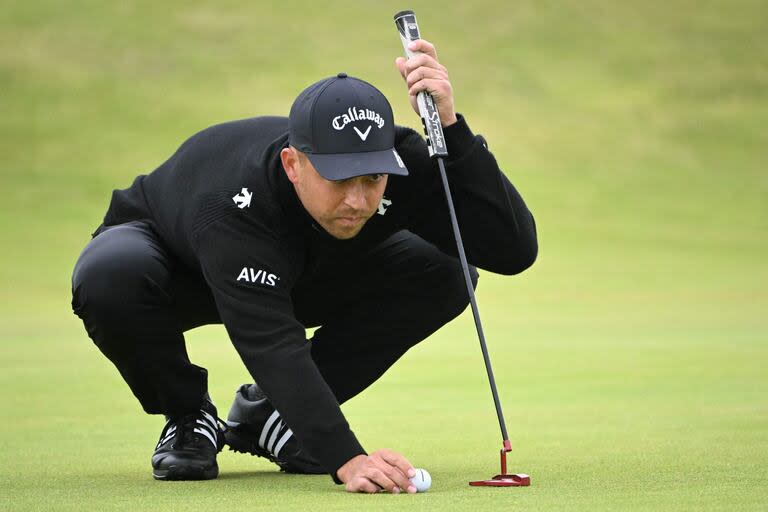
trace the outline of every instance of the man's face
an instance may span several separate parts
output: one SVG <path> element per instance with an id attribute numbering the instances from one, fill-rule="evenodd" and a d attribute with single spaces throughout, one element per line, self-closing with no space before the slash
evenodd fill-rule
<path id="1" fill-rule="evenodd" d="M 368 175 L 337 181 L 331 181 L 324 178 L 319 174 L 306 156 L 290 146 L 282 150 L 281 156 L 286 174 L 292 183 L 301 202 L 307 211 L 329 234 L 338 239 L 349 239 L 355 237 L 367 222 L 376 212 L 383 196 L 388 176 L 384 174 Z"/>

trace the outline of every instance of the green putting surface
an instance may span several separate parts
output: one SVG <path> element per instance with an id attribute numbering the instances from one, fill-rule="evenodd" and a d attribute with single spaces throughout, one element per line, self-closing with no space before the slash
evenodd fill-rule
<path id="1" fill-rule="evenodd" d="M 418 510 L 765 510 L 768 506 L 768 131 L 768 25 L 764 2 L 565 2 L 388 3 L 346 2 L 288 2 L 279 9 L 240 2 L 4 2 L 0 19 L 0 392 L 0 510 L 393 510 L 411 506 Z M 393 448 L 432 473 L 432 490 L 416 496 L 350 496 L 328 478 L 286 475 L 264 460 L 224 451 L 219 458 L 220 478 L 209 482 L 157 482 L 151 479 L 150 457 L 164 421 L 144 414 L 113 367 L 92 344 L 69 305 L 69 280 L 73 263 L 106 209 L 111 190 L 128 186 L 136 174 L 151 171 L 195 131 L 221 121 L 265 114 L 286 114 L 295 95 L 312 81 L 343 71 L 376 84 L 391 100 L 399 124 L 420 125 L 392 61 L 403 52 L 391 16 L 405 7 L 416 11 L 424 37 L 434 42 L 452 78 L 458 111 L 481 133 L 537 218 L 541 255 L 532 269 L 514 278 L 482 273 L 477 297 L 513 446 L 509 469 L 532 475 L 531 488 L 469 488 L 468 481 L 496 475 L 501 439 L 471 317 L 469 311 L 417 347 L 366 392 L 343 406 L 351 425 L 367 449 Z M 206 327 L 187 334 L 192 361 L 209 368 L 211 393 L 224 417 L 237 386 L 250 379 L 221 327 Z"/>

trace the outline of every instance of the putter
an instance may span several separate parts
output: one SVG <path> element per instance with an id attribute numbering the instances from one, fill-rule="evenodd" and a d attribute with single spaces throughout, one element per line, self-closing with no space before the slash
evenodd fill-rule
<path id="1" fill-rule="evenodd" d="M 530 486 L 530 476 L 526 474 L 507 474 L 507 453 L 512 450 L 504 419 L 487 348 L 461 236 L 443 160 L 448 155 L 438 111 L 431 94 L 423 90 L 417 94 L 417 102 L 427 141 L 428 150 L 431 157 L 437 160 L 443 186 L 445 193 L 458 252 L 470 300 L 473 316 L 479 339 L 503 440 L 500 456 L 501 473 L 486 480 L 469 481 L 470 486 L 511 487 Z M 396 13 L 394 19 L 407 59 L 419 53 L 408 49 L 408 43 L 421 38 L 414 11 L 406 10 Z"/>

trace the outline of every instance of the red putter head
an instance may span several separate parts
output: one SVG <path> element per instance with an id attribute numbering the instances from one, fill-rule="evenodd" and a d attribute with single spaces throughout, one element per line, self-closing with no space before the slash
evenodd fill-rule
<path id="1" fill-rule="evenodd" d="M 507 452 L 511 451 L 511 445 L 510 441 L 505 439 L 500 454 L 501 473 L 487 480 L 472 481 L 468 482 L 470 486 L 508 487 L 530 486 L 530 476 L 526 474 L 506 474 L 507 468 Z"/>
<path id="2" fill-rule="evenodd" d="M 526 474 L 514 474 L 510 475 L 497 475 L 492 478 L 487 480 L 473 481 L 468 482 L 470 486 L 510 487 L 530 486 L 530 476 Z"/>

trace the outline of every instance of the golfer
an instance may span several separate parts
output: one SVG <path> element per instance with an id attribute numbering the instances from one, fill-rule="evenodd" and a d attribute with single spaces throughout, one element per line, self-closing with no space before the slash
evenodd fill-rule
<path id="1" fill-rule="evenodd" d="M 106 215 L 76 263 L 72 279 L 73 309 L 102 353 L 111 360 L 147 413 L 165 415 L 166 422 L 152 457 L 153 477 L 162 480 L 212 479 L 218 475 L 217 454 L 226 443 L 235 450 L 266 457 L 292 473 L 327 473 L 350 492 L 416 492 L 408 479 L 414 468 L 402 454 L 384 449 L 368 453 L 354 435 L 339 406 L 367 388 L 412 347 L 460 314 L 469 302 L 438 172 L 420 133 L 394 124 L 392 108 L 380 91 L 363 81 L 341 73 L 308 86 L 294 101 L 288 117 L 257 117 L 213 126 L 194 135 L 153 172 L 137 177 L 128 189 L 114 191 Z M 437 102 L 448 150 L 447 170 L 470 264 L 507 276 L 527 269 L 536 259 L 537 242 L 534 219 L 517 191 L 500 170 L 483 137 L 472 133 L 464 117 L 456 113 L 450 80 L 430 42 L 419 40 L 412 49 L 423 54 L 396 62 L 415 110 L 418 91 L 429 91 Z M 238 388 L 225 426 L 207 393 L 207 370 L 189 361 L 183 332 L 207 324 L 222 324 L 255 383 Z M 304 328 L 320 326 L 307 341 Z"/>

